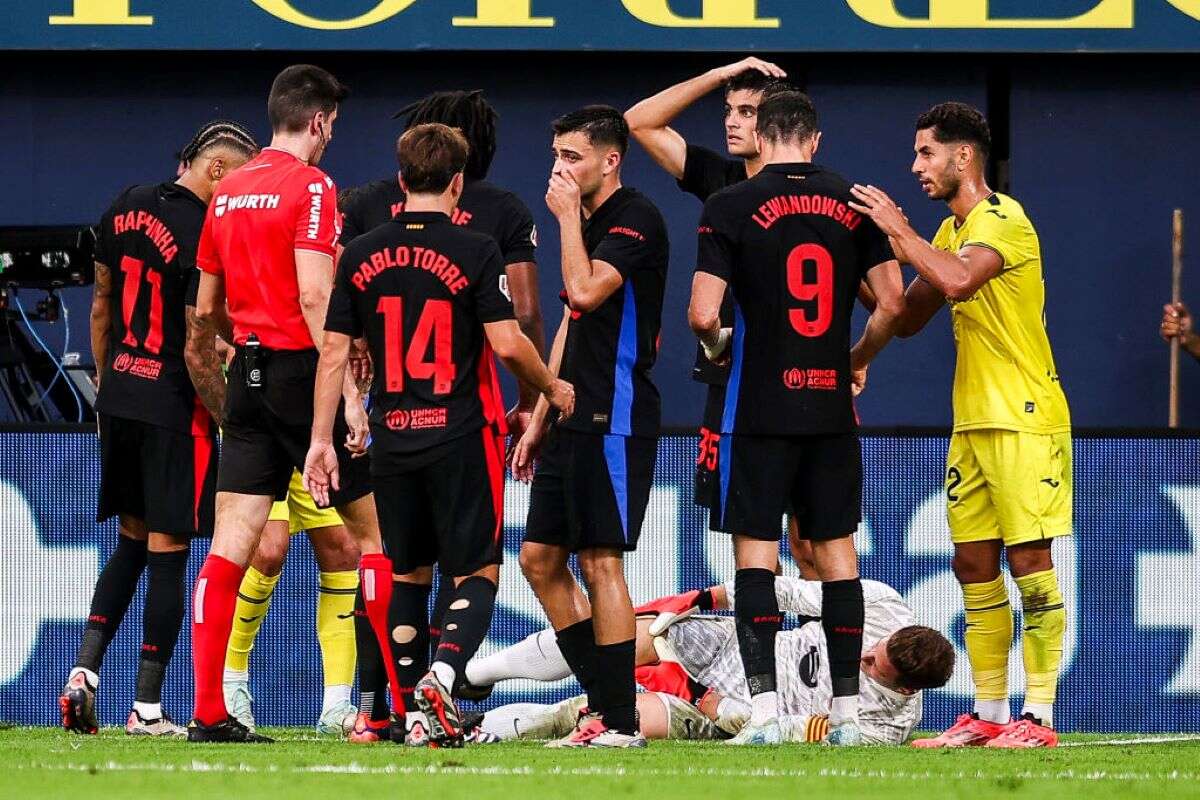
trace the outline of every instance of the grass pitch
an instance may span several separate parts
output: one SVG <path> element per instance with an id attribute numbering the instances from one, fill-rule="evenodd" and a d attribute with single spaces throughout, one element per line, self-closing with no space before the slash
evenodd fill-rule
<path id="1" fill-rule="evenodd" d="M 202 745 L 126 737 L 120 729 L 103 729 L 99 736 L 84 737 L 46 728 L 0 729 L 0 796 L 5 798 L 78 797 L 94 800 L 137 797 L 204 798 L 344 798 L 382 796 L 524 800 L 552 800 L 575 797 L 719 800 L 810 797 L 822 791 L 833 797 L 941 798 L 1059 798 L 1200 797 L 1200 739 L 1169 742 L 1141 736 L 1066 736 L 1067 747 L 1034 751 L 919 751 L 912 748 L 856 748 L 840 750 L 800 744 L 765 748 L 733 748 L 716 743 L 655 742 L 645 751 L 550 751 L 535 743 L 509 743 L 452 750 L 412 750 L 393 745 L 357 746 L 315 737 L 308 729 L 264 729 L 281 740 L 273 745 Z"/>

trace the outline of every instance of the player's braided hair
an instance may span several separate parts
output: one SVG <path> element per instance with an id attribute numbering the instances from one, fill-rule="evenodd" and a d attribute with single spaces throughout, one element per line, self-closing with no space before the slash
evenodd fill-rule
<path id="1" fill-rule="evenodd" d="M 206 150 L 216 146 L 227 146 L 247 154 L 253 154 L 260 149 L 253 136 L 245 126 L 231 120 L 213 120 L 200 127 L 192 139 L 177 155 L 177 159 L 185 163 L 189 163 Z"/>
<path id="2" fill-rule="evenodd" d="M 393 118 L 406 118 L 406 131 L 420 124 L 439 123 L 459 130 L 467 140 L 470 150 L 464 172 L 467 178 L 480 179 L 486 177 L 495 154 L 498 114 L 483 96 L 482 90 L 459 90 L 435 92 L 405 107 L 395 114 Z"/>

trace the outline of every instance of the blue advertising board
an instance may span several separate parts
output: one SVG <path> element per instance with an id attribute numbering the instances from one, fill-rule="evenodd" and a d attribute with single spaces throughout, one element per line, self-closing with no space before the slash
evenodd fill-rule
<path id="1" fill-rule="evenodd" d="M 170 0 L 9 0 L 6 26 L 0 33 L 0 49 L 67 49 L 310 50 L 540 50 L 743 51 L 1025 51 L 1195 52 L 1200 46 L 1200 2 L 1196 0 L 805 0 L 411 0 L 204 0 L 202 17 L 211 24 L 197 24 L 199 4 Z"/>
<path id="2" fill-rule="evenodd" d="M 1056 542 L 1055 553 L 1069 614 L 1056 723 L 1067 731 L 1200 731 L 1200 483 L 1193 468 L 1200 458 L 1200 440 L 1179 438 L 1080 438 L 1075 441 L 1075 536 Z M 25 724 L 54 724 L 57 720 L 56 698 L 75 654 L 97 572 L 115 544 L 115 525 L 93 523 L 98 475 L 97 440 L 82 433 L 5 433 L 0 444 L 0 719 Z M 857 535 L 863 575 L 892 585 L 907 598 L 919 621 L 947 632 L 960 654 L 951 684 L 926 698 L 924 728 L 941 727 L 966 708 L 971 684 L 962 643 L 961 597 L 952 574 L 941 477 L 947 440 L 941 436 L 870 436 L 864 437 L 864 522 Z M 639 549 L 629 560 L 626 573 L 637 601 L 724 581 L 733 571 L 729 538 L 710 531 L 690 497 L 696 439 L 671 435 L 661 440 L 655 483 Z M 302 536 L 293 549 L 250 663 L 256 715 L 263 724 L 312 724 L 319 710 L 322 677 L 315 635 L 316 569 Z M 516 564 L 529 488 L 509 482 L 506 500 L 506 563 L 486 652 L 516 642 L 546 623 Z M 141 623 L 139 593 L 102 671 L 99 713 L 104 724 L 121 724 L 131 704 Z M 168 675 L 164 703 L 177 718 L 186 718 L 191 706 L 190 645 L 186 629 Z M 571 680 L 552 686 L 518 683 L 503 686 L 489 702 L 552 701 L 576 690 Z M 1019 645 L 1014 646 L 1009 684 L 1019 690 L 1023 683 Z M 189 579 L 194 579 L 206 547 L 194 546 Z"/>

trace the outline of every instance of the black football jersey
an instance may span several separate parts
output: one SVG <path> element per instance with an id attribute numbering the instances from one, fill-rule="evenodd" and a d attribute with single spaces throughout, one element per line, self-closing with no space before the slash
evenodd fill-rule
<path id="1" fill-rule="evenodd" d="M 770 164 L 756 177 L 717 193 L 706 203 L 699 230 L 698 270 L 727 280 L 735 303 L 730 372 L 721 432 L 754 435 L 793 435 L 847 432 L 856 426 L 851 401 L 849 362 L 851 314 L 859 285 L 867 271 L 895 258 L 886 237 L 871 220 L 850 209 L 850 184 L 839 176 L 812 163 Z"/>
<path id="2" fill-rule="evenodd" d="M 103 216 L 97 238 L 96 260 L 108 267 L 111 275 L 111 324 L 108 363 L 104 364 L 96 406 L 98 412 L 185 432 L 206 432 L 210 417 L 198 401 L 183 358 L 186 335 L 185 304 L 195 300 L 188 292 L 196 273 L 195 258 L 207 205 L 189 190 L 173 182 L 132 187 L 123 192 Z"/>
<path id="3" fill-rule="evenodd" d="M 676 182 L 680 189 L 697 197 L 702 203 L 718 191 L 746 180 L 747 174 L 744 160 L 727 158 L 705 147 L 689 144 L 686 149 L 684 176 Z M 729 367 L 716 365 L 704 355 L 703 348 L 698 345 L 692 375 L 694 380 L 711 385 L 723 386 L 728 382 Z M 727 294 L 720 313 L 722 326 L 732 326 L 733 314 L 731 297 Z"/>
<path id="4" fill-rule="evenodd" d="M 468 180 L 465 185 L 462 197 L 451 218 L 454 223 L 491 236 L 499 246 L 504 265 L 535 261 L 536 231 L 530 210 L 516 195 L 485 180 Z M 388 221 L 403 210 L 406 197 L 395 177 L 388 180 L 376 181 L 344 191 L 339 199 L 339 207 L 343 214 L 342 244 L 347 245 L 355 238 Z"/>
<path id="5" fill-rule="evenodd" d="M 658 436 L 660 423 L 660 396 L 649 374 L 656 360 L 669 253 L 666 227 L 660 212 L 643 194 L 625 186 L 616 192 L 585 222 L 584 239 L 590 258 L 610 263 L 621 274 L 624 283 L 596 309 L 587 313 L 571 310 L 560 375 L 576 387 L 575 413 L 563 425 L 584 432 L 630 436 Z"/>
<path id="6" fill-rule="evenodd" d="M 339 262 L 325 326 L 326 330 L 367 339 L 375 368 L 370 410 L 373 470 L 386 469 L 387 455 L 410 455 L 472 432 L 504 415 L 482 324 L 515 318 L 511 302 L 505 293 L 504 264 L 495 241 L 489 236 L 454 225 L 446 214 L 435 212 L 402 212 L 390 221 L 359 236 L 346 247 Z"/>

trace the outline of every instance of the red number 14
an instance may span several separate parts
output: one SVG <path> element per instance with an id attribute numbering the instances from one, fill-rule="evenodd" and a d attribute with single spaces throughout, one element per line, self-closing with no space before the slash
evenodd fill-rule
<path id="1" fill-rule="evenodd" d="M 405 374 L 414 379 L 434 380 L 433 392 L 438 395 L 450 393 L 457 370 L 452 358 L 452 303 L 446 300 L 428 300 L 424 306 L 406 354 L 404 353 L 403 298 L 388 296 L 379 299 L 376 311 L 384 316 L 385 350 L 384 378 L 387 392 L 400 392 L 404 390 Z M 433 339 L 433 361 L 425 359 Z"/>

